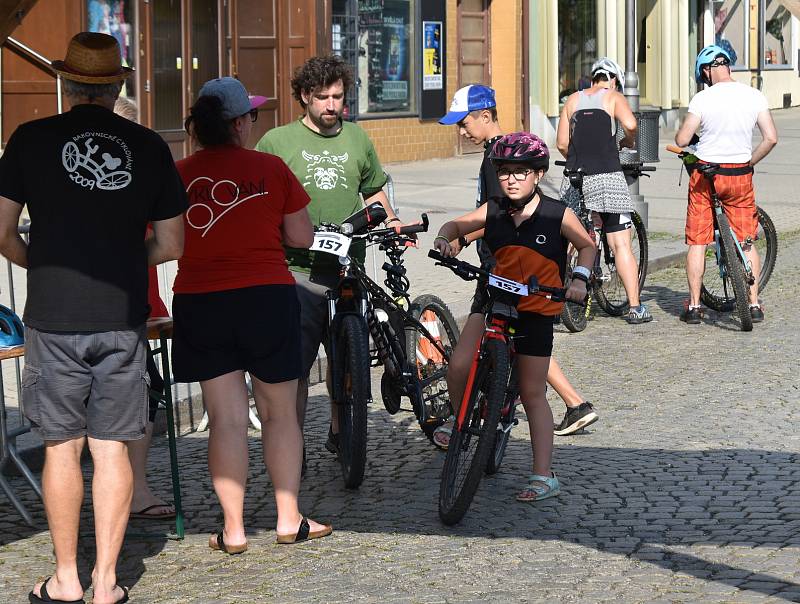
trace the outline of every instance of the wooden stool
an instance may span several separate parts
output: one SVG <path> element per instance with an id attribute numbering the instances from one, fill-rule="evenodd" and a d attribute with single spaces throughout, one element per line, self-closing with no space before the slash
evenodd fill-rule
<path id="1" fill-rule="evenodd" d="M 4 466 L 7 460 L 11 460 L 39 497 L 43 498 L 40 484 L 27 465 L 18 454 L 16 443 L 16 438 L 21 435 L 30 432 L 32 426 L 23 422 L 20 426 L 9 431 L 8 427 L 2 371 L 0 369 L 0 467 Z M 0 472 L 0 486 L 14 506 L 29 526 L 34 526 L 33 519 L 24 505 L 18 498 L 4 476 Z M 25 353 L 24 345 L 0 349 L 0 361 L 23 357 Z"/>

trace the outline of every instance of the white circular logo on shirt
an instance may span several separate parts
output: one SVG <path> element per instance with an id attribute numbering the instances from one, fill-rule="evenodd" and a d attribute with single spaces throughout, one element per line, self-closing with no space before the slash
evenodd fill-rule
<path id="1" fill-rule="evenodd" d="M 544 245 L 547 241 L 546 235 L 540 234 L 538 235 L 537 235 L 535 240 L 537 244 Z"/>
<path id="2" fill-rule="evenodd" d="M 131 183 L 132 156 L 127 144 L 119 137 L 100 132 L 84 132 L 66 143 L 62 149 L 62 164 L 72 181 L 81 186 L 91 190 L 98 189 L 109 191 L 123 189 Z"/>

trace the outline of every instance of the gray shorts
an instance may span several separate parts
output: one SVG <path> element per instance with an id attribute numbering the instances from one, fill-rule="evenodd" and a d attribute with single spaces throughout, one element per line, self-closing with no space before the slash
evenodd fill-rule
<path id="1" fill-rule="evenodd" d="M 326 292 L 336 286 L 339 279 L 338 275 L 321 275 L 293 272 L 296 283 L 298 299 L 300 304 L 301 343 L 302 353 L 301 376 L 307 380 L 309 376 L 313 365 L 319 351 L 320 344 L 324 345 L 327 351 L 327 324 L 328 320 Z"/>
<path id="2" fill-rule="evenodd" d="M 89 333 L 67 333 L 38 331 L 27 326 L 25 330 L 25 364 L 22 376 L 22 398 L 25 415 L 45 441 L 69 440 L 87 435 L 96 439 L 121 441 L 136 440 L 143 437 L 148 416 L 148 396 L 149 380 L 146 368 L 146 350 L 145 325 L 136 330 Z"/>

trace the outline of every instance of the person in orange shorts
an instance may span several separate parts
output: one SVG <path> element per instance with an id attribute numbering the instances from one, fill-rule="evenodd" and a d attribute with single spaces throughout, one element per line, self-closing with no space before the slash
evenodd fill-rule
<path id="1" fill-rule="evenodd" d="M 755 280 L 750 290 L 750 310 L 754 322 L 764 321 L 764 313 L 758 301 L 758 281 L 760 265 L 757 249 L 746 241 L 755 238 L 758 226 L 755 199 L 752 183 L 753 166 L 765 157 L 777 143 L 777 133 L 764 95 L 758 90 L 734 80 L 730 72 L 731 56 L 724 48 L 710 44 L 697 55 L 694 74 L 698 84 L 706 84 L 707 88 L 696 94 L 690 102 L 687 115 L 675 138 L 676 144 L 682 147 L 697 142 L 695 154 L 701 162 L 720 164 L 727 173 L 715 176 L 715 186 L 725 212 L 750 263 Z M 689 185 L 689 198 L 685 234 L 688 248 L 686 267 L 690 298 L 688 306 L 680 319 L 692 325 L 701 323 L 700 295 L 705 267 L 705 247 L 714 241 L 711 199 L 708 182 L 698 170 L 692 173 Z M 752 150 L 752 131 L 757 124 L 763 140 Z"/>

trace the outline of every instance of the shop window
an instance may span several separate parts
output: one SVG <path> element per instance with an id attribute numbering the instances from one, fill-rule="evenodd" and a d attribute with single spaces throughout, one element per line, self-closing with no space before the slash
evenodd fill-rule
<path id="1" fill-rule="evenodd" d="M 591 86 L 591 66 L 598 57 L 597 44 L 597 0 L 558 0 L 558 20 L 559 42 L 558 52 L 559 62 L 559 102 L 564 103 L 570 94 Z"/>
<path id="2" fill-rule="evenodd" d="M 732 59 L 732 66 L 743 68 L 747 66 L 747 26 L 748 4 L 745 0 L 716 0 L 712 2 L 715 32 L 715 43 L 727 51 Z"/>
<path id="3" fill-rule="evenodd" d="M 87 0 L 86 5 L 87 11 L 88 31 L 103 33 L 111 35 L 118 40 L 121 50 L 123 66 L 136 67 L 135 62 L 136 53 L 134 41 L 135 21 L 135 2 L 122 0 Z M 135 77 L 131 77 L 126 80 L 121 96 L 126 96 L 132 99 L 136 98 Z"/>
<path id="4" fill-rule="evenodd" d="M 764 66 L 789 66 L 791 62 L 791 54 L 793 45 L 792 34 L 792 14 L 780 0 L 767 0 L 764 5 L 763 32 L 762 30 L 764 52 L 763 61 Z"/>
<path id="5" fill-rule="evenodd" d="M 358 94 L 358 106 L 360 115 L 379 114 L 407 113 L 416 111 L 414 78 L 416 50 L 414 20 L 415 14 L 414 0 L 358 0 L 358 44 L 357 75 L 360 82 Z"/>

